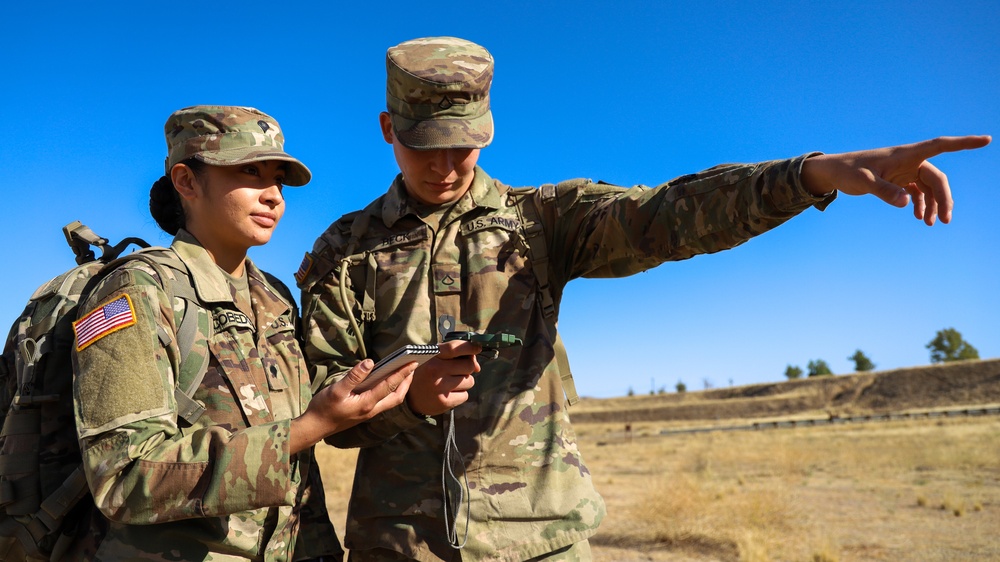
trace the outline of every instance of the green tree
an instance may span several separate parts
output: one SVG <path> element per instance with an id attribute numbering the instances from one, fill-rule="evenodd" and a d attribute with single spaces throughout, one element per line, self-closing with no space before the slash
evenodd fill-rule
<path id="1" fill-rule="evenodd" d="M 676 390 L 678 393 L 682 393 L 686 392 L 686 386 L 684 382 L 679 380 L 676 385 Z"/>
<path id="2" fill-rule="evenodd" d="M 795 380 L 800 378 L 803 373 L 802 369 L 798 366 L 794 366 L 789 364 L 786 368 L 785 373 L 786 378 L 790 380 Z"/>
<path id="3" fill-rule="evenodd" d="M 847 358 L 855 362 L 855 371 L 860 372 L 872 371 L 875 367 L 875 364 L 859 349 L 851 356 Z"/>
<path id="4" fill-rule="evenodd" d="M 826 362 L 820 358 L 816 360 L 810 360 L 807 366 L 808 370 L 808 377 L 832 375 L 832 372 Z"/>
<path id="5" fill-rule="evenodd" d="M 931 351 L 930 358 L 932 363 L 937 363 L 961 360 L 974 359 L 979 359 L 979 355 L 977 349 L 963 339 L 962 334 L 953 328 L 948 328 L 937 332 L 935 338 L 925 346 Z"/>

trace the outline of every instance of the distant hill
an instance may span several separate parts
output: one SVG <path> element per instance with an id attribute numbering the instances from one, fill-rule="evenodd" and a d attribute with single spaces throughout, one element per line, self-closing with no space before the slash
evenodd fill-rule
<path id="1" fill-rule="evenodd" d="M 841 416 L 888 413 L 902 413 L 907 411 L 1000 403 L 1000 359 L 954 362 L 891 370 L 808 378 L 777 383 L 768 383 L 686 392 L 604 399 L 584 398 L 569 410 L 574 423 L 594 423 L 660 421 L 708 421 L 712 420 L 769 418 L 812 414 Z"/>

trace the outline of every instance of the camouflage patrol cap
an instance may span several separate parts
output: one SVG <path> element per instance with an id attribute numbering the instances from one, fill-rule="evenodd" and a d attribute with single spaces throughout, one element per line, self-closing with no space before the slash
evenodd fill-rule
<path id="1" fill-rule="evenodd" d="M 489 99 L 489 91 L 493 74 L 493 59 L 488 51 L 475 43 L 452 37 L 430 37 L 407 41 L 389 49 L 386 56 L 387 76 L 386 99 L 395 137 L 405 146 L 416 149 L 467 148 L 484 148 L 493 140 L 493 123 Z"/>
<path id="2" fill-rule="evenodd" d="M 277 121 L 268 115 L 251 107 L 200 105 L 178 110 L 169 117 L 164 127 L 168 151 L 165 166 L 167 176 L 175 164 L 192 157 L 211 165 L 233 165 L 270 160 L 280 160 L 288 163 L 284 185 L 301 186 L 311 181 L 311 173 L 306 166 L 283 150 L 284 138 Z"/>

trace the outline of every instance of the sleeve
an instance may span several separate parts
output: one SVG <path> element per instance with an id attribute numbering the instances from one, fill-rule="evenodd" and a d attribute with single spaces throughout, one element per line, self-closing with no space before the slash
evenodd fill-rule
<path id="1" fill-rule="evenodd" d="M 210 425 L 179 429 L 173 392 L 178 353 L 173 336 L 176 319 L 173 304 L 149 271 L 140 268 L 123 268 L 110 275 L 81 307 L 81 314 L 74 326 L 78 340 L 74 353 L 74 405 L 84 470 L 97 507 L 110 519 L 131 524 L 145 524 L 199 517 L 221 516 L 253 509 L 294 503 L 299 478 L 289 454 L 289 419 L 248 428 Z M 122 314 L 115 321 L 106 320 L 110 313 Z"/>
<path id="2" fill-rule="evenodd" d="M 319 239 L 306 259 L 310 264 L 305 270 L 306 274 L 298 279 L 301 290 L 304 351 L 313 372 L 313 386 L 316 391 L 342 378 L 352 366 L 361 360 L 357 338 L 348 318 L 355 305 L 354 291 L 350 289 L 350 277 L 343 279 L 345 291 L 341 291 L 342 250 L 346 245 L 350 224 L 342 220 L 335 224 Z M 405 403 L 375 416 L 367 421 L 328 437 L 325 442 L 340 448 L 365 447 L 377 445 L 410 428 L 426 423 L 428 419 L 412 412 Z"/>
<path id="3" fill-rule="evenodd" d="M 638 186 L 627 189 L 603 184 L 572 182 L 557 187 L 556 202 L 545 210 L 543 215 L 550 231 L 551 255 L 564 260 L 552 266 L 559 285 L 577 277 L 622 277 L 646 270 L 667 261 L 675 261 L 732 248 L 783 223 L 813 205 L 822 211 L 836 196 L 835 192 L 823 197 L 812 196 L 803 188 L 800 177 L 802 163 L 813 153 L 792 159 L 751 164 L 729 164 L 717 166 L 696 174 L 683 176 L 653 188 Z"/>

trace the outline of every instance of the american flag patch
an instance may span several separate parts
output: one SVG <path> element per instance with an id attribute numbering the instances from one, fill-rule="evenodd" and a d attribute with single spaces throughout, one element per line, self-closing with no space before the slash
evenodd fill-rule
<path id="1" fill-rule="evenodd" d="M 312 267 L 313 263 L 313 259 L 310 253 L 307 252 L 304 257 L 299 267 L 294 276 L 297 282 L 301 284 L 308 274 Z"/>
<path id="2" fill-rule="evenodd" d="M 130 297 L 126 294 L 99 307 L 73 323 L 77 344 L 76 350 L 79 351 L 108 334 L 136 324 L 136 317 Z"/>

